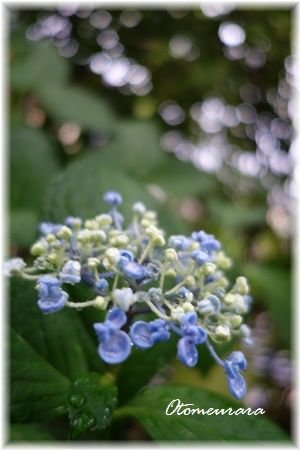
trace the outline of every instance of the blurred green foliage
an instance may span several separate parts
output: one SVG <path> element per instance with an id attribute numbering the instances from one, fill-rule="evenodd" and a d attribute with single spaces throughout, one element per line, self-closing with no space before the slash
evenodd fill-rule
<path id="1" fill-rule="evenodd" d="M 277 183 L 283 183 L 287 177 L 268 172 L 268 184 L 246 176 L 224 162 L 222 168 L 228 178 L 197 169 L 189 162 L 183 161 L 162 150 L 161 137 L 168 128 L 157 113 L 161 101 L 173 99 L 186 110 L 209 94 L 220 95 L 230 104 L 238 105 L 240 88 L 245 83 L 254 83 L 263 92 L 276 87 L 284 71 L 284 59 L 290 54 L 290 10 L 234 10 L 229 13 L 230 20 L 236 21 L 246 30 L 248 46 L 268 48 L 267 64 L 255 70 L 248 67 L 243 61 L 226 58 L 217 36 L 222 17 L 208 18 L 199 9 L 184 12 L 174 11 L 143 11 L 139 27 L 118 29 L 127 55 L 150 69 L 154 88 L 144 95 L 125 95 L 102 82 L 83 62 L 100 48 L 96 41 L 97 32 L 83 15 L 77 14 L 67 16 L 72 26 L 72 36 L 79 44 L 78 54 L 68 58 L 60 57 L 55 38 L 35 42 L 26 38 L 26 31 L 38 19 L 55 13 L 50 11 L 12 11 L 10 45 L 10 110 L 9 197 L 11 254 L 29 257 L 29 246 L 37 235 L 39 220 L 61 221 L 68 215 L 93 216 L 103 209 L 102 194 L 109 189 L 120 190 L 124 199 L 123 213 L 128 217 L 132 202 L 143 201 L 150 208 L 157 210 L 160 222 L 168 233 L 188 233 L 194 229 L 204 229 L 216 235 L 224 244 L 224 248 L 234 260 L 232 275 L 247 274 L 255 299 L 252 321 L 260 311 L 269 310 L 276 326 L 275 347 L 289 349 L 291 334 L 290 252 L 288 238 L 276 233 L 265 219 L 270 207 L 267 202 L 268 190 Z M 114 423 L 105 431 L 98 431 L 110 422 L 117 388 L 108 386 L 105 401 L 97 390 L 96 371 L 101 385 L 106 369 L 96 355 L 97 343 L 88 326 L 99 313 L 64 311 L 52 316 L 42 316 L 36 308 L 36 294 L 32 285 L 13 280 L 10 292 L 10 305 L 12 333 L 11 344 L 11 440 L 90 439 L 100 440 L 129 439 L 124 421 L 123 432 L 118 423 L 126 412 L 140 422 L 148 434 L 140 431 L 142 439 L 173 440 L 175 430 L 177 440 L 280 440 L 285 435 L 266 420 L 225 417 L 219 432 L 208 417 L 206 425 L 195 418 L 173 418 L 168 424 L 161 405 L 185 392 L 186 398 L 202 406 L 228 405 L 232 402 L 199 389 L 201 382 L 195 387 L 150 388 L 142 393 L 138 393 L 156 375 L 168 380 L 163 368 L 173 368 L 174 342 L 155 347 L 145 356 L 138 351 L 121 367 L 111 371 L 118 386 L 121 409 L 116 411 L 118 432 Z M 80 430 L 62 433 L 55 431 L 56 420 L 74 419 L 70 398 L 73 384 L 84 375 L 90 377 L 88 409 L 79 410 Z M 189 62 L 171 57 L 168 41 L 178 32 L 188 33 L 198 47 L 201 56 Z M 228 141 L 250 151 L 255 151 L 254 141 L 239 128 L 240 133 L 228 131 Z M 177 128 L 195 140 L 199 132 L 193 133 L 194 124 L 189 118 Z M 211 366 L 204 352 L 201 364 L 190 372 L 202 370 L 209 377 Z M 264 94 L 256 111 L 273 111 L 273 107 Z M 113 21 L 117 22 L 120 11 L 109 11 Z M 95 415 L 100 421 L 107 416 L 103 423 L 88 423 Z M 74 139 L 69 140 L 66 130 L 73 131 Z M 191 380 L 181 380 L 188 386 Z M 100 403 L 90 399 L 95 395 Z"/>

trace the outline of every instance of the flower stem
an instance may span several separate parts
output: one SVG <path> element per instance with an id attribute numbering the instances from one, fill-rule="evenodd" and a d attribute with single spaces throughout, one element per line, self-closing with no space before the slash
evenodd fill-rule
<path id="1" fill-rule="evenodd" d="M 159 311 L 159 310 L 155 305 L 154 306 L 150 300 L 145 300 L 145 302 L 154 313 L 159 317 L 164 320 L 170 321 L 170 317 L 163 313 Z"/>
<path id="2" fill-rule="evenodd" d="M 206 345 L 210 353 L 214 359 L 217 363 L 218 364 L 222 367 L 224 367 L 224 363 L 223 362 L 219 357 L 215 351 L 212 345 L 207 338 L 205 342 Z"/>

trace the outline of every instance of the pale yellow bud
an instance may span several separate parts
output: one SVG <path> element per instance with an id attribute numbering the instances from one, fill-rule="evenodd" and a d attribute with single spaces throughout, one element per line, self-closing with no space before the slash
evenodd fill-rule
<path id="1" fill-rule="evenodd" d="M 165 256 L 166 260 L 172 262 L 177 260 L 178 258 L 177 254 L 175 250 L 171 248 L 169 248 L 165 250 Z"/>

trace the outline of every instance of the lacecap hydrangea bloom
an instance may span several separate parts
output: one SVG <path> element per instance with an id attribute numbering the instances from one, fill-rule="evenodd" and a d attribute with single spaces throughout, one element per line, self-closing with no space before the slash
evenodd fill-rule
<path id="1" fill-rule="evenodd" d="M 103 199 L 109 207 L 107 212 L 85 221 L 78 217 L 67 217 L 63 224 L 45 222 L 40 225 L 41 238 L 32 245 L 31 252 L 35 258 L 32 267 L 28 267 L 21 258 L 14 258 L 6 262 L 4 269 L 7 276 L 18 275 L 26 279 L 36 279 L 38 295 L 37 306 L 45 314 L 53 313 L 65 308 L 82 308 L 92 306 L 106 311 L 105 321 L 94 324 L 94 329 L 99 341 L 98 352 L 100 358 L 108 364 L 120 364 L 129 357 L 133 346 L 145 350 L 168 340 L 173 332 L 178 336 L 177 357 L 185 366 L 194 367 L 201 358 L 201 346 L 206 345 L 216 363 L 224 369 L 229 391 L 236 398 L 241 399 L 247 390 L 243 373 L 247 364 L 242 351 L 235 351 L 222 361 L 214 347 L 231 340 L 234 336 L 241 336 L 247 345 L 251 343 L 250 327 L 243 323 L 243 317 L 250 309 L 251 299 L 246 278 L 239 276 L 231 286 L 224 273 L 231 265 L 231 261 L 222 250 L 220 242 L 212 235 L 202 231 L 193 232 L 190 236 L 174 235 L 167 238 L 163 230 L 158 226 L 156 213 L 147 209 L 142 202 L 135 203 L 132 208 L 133 217 L 129 225 L 124 228 L 124 219 L 118 208 L 122 201 L 121 194 L 111 191 L 105 193 Z M 70 301 L 67 285 L 86 284 L 95 291 L 95 299 L 86 301 Z M 139 320 L 138 315 L 147 311 L 156 319 L 147 321 Z M 123 331 L 129 314 L 135 319 Z"/>

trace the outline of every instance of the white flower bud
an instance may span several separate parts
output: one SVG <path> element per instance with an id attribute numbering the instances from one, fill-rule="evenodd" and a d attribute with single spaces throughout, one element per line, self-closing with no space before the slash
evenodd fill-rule
<path id="1" fill-rule="evenodd" d="M 182 304 L 183 311 L 184 310 L 186 312 L 191 312 L 195 310 L 194 306 L 189 302 L 188 301 Z"/>
<path id="2" fill-rule="evenodd" d="M 112 224 L 113 220 L 111 216 L 107 214 L 101 214 L 97 216 L 96 215 L 95 219 L 97 222 L 99 227 L 101 227 L 101 228 Z"/>
<path id="3" fill-rule="evenodd" d="M 177 254 L 175 250 L 171 248 L 169 248 L 165 250 L 165 256 L 166 260 L 172 262 L 177 260 L 178 258 Z"/>
<path id="4" fill-rule="evenodd" d="M 192 275 L 188 275 L 185 279 L 185 282 L 186 286 L 193 286 L 195 283 L 195 279 Z"/>
<path id="5" fill-rule="evenodd" d="M 212 263 L 207 263 L 202 266 L 203 273 L 208 276 L 213 275 L 216 271 L 216 265 Z"/>
<path id="6" fill-rule="evenodd" d="M 215 337 L 219 340 L 223 342 L 225 342 L 229 340 L 230 338 L 230 330 L 228 326 L 224 325 L 218 325 L 215 330 Z"/>
<path id="7" fill-rule="evenodd" d="M 94 231 L 90 231 L 90 240 L 95 243 L 98 243 L 105 242 L 107 238 L 105 232 L 102 230 L 92 230 Z"/>
<path id="8" fill-rule="evenodd" d="M 245 277 L 239 276 L 236 280 L 236 289 L 239 294 L 244 295 L 248 294 L 249 292 L 249 288 L 247 280 Z"/>
<path id="9" fill-rule="evenodd" d="M 146 209 L 145 205 L 141 202 L 136 202 L 133 206 L 132 208 L 133 212 L 139 215 L 143 215 L 146 211 Z"/>
<path id="10" fill-rule="evenodd" d="M 115 301 L 120 307 L 126 311 L 128 311 L 131 305 L 137 301 L 137 299 L 131 288 L 124 288 L 120 289 L 115 289 L 112 294 L 112 296 Z"/>
<path id="11" fill-rule="evenodd" d="M 157 217 L 157 215 L 155 211 L 146 211 L 144 215 L 144 219 L 152 221 L 155 221 Z"/>
<path id="12" fill-rule="evenodd" d="M 176 273 L 175 269 L 171 268 L 167 270 L 165 274 L 165 276 L 170 277 L 176 277 L 177 273 Z"/>
<path id="13" fill-rule="evenodd" d="M 215 261 L 217 266 L 222 269 L 228 269 L 230 268 L 232 263 L 231 262 L 230 258 L 229 258 L 224 254 L 225 253 L 221 251 L 217 253 L 215 257 Z"/>
<path id="14" fill-rule="evenodd" d="M 91 257 L 90 259 L 89 257 L 87 263 L 89 268 L 93 269 L 97 268 L 99 264 L 99 260 L 97 258 Z"/>
<path id="15" fill-rule="evenodd" d="M 10 276 L 21 273 L 26 266 L 26 264 L 22 258 L 12 258 L 4 263 L 4 275 L 9 277 Z"/>
<path id="16" fill-rule="evenodd" d="M 171 311 L 171 318 L 176 321 L 180 321 L 181 318 L 185 313 L 184 309 L 181 307 L 174 307 Z"/>
<path id="17" fill-rule="evenodd" d="M 141 222 L 142 227 L 144 228 L 148 228 L 151 224 L 151 223 L 150 221 L 146 219 L 142 219 Z"/>
<path id="18" fill-rule="evenodd" d="M 36 242 L 31 248 L 31 254 L 35 256 L 40 256 L 45 254 L 47 250 L 48 246 L 46 242 L 42 244 L 41 242 Z"/>
<path id="19" fill-rule="evenodd" d="M 69 240 L 72 235 L 72 230 L 68 227 L 64 225 L 64 227 L 63 225 L 59 231 L 58 230 L 57 236 L 62 239 L 67 240 Z"/>
<path id="20" fill-rule="evenodd" d="M 240 327 L 240 331 L 242 336 L 245 338 L 250 338 L 251 336 L 251 329 L 246 324 L 242 324 Z"/>
<path id="21" fill-rule="evenodd" d="M 226 305 L 230 306 L 234 304 L 235 300 L 235 295 L 231 293 L 228 293 L 224 296 L 223 300 Z"/>
<path id="22" fill-rule="evenodd" d="M 53 234 L 48 234 L 45 238 L 46 240 L 49 244 L 55 241 L 56 239 L 55 235 Z"/>
<path id="23" fill-rule="evenodd" d="M 86 220 L 84 224 L 84 227 L 89 230 L 97 230 L 99 227 L 99 225 L 97 221 L 95 220 Z"/>
<path id="24" fill-rule="evenodd" d="M 101 296 L 97 296 L 94 302 L 94 305 L 96 308 L 104 310 L 105 309 L 107 304 L 107 300 Z"/>
<path id="25" fill-rule="evenodd" d="M 235 297 L 234 308 L 236 313 L 241 314 L 245 314 L 248 310 L 248 306 L 245 301 L 243 296 L 238 294 L 236 294 Z"/>
<path id="26" fill-rule="evenodd" d="M 117 264 L 120 259 L 120 253 L 118 249 L 114 247 L 111 247 L 105 251 L 105 254 L 108 260 L 113 264 Z"/>

